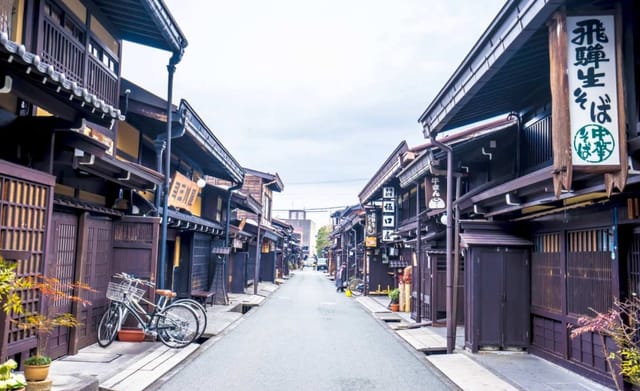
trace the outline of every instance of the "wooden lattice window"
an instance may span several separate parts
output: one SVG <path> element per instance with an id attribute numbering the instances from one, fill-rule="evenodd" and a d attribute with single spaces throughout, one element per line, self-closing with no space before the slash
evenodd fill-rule
<path id="1" fill-rule="evenodd" d="M 628 294 L 630 295 L 635 293 L 636 295 L 640 294 L 640 232 L 634 232 L 632 241 L 631 241 L 629 250 L 628 254 Z"/>
<path id="2" fill-rule="evenodd" d="M 30 258 L 19 262 L 17 271 L 20 276 L 35 276 L 43 271 L 43 263 L 45 232 L 49 195 L 50 187 L 10 177 L 0 176 L 0 249 L 27 251 L 31 254 Z M 35 290 L 25 290 L 20 293 L 25 313 L 39 312 L 39 296 Z M 31 330 L 19 330 L 12 321 L 7 342 L 15 342 L 31 336 Z M 13 320 L 20 320 L 18 315 L 12 314 Z"/>
<path id="3" fill-rule="evenodd" d="M 567 309 L 570 314 L 583 315 L 593 315 L 592 309 L 601 312 L 608 310 L 612 304 L 612 264 L 613 238 L 611 229 L 606 228 L 587 230 L 573 231 L 567 232 Z"/>
<path id="4" fill-rule="evenodd" d="M 562 234 L 558 233 L 547 233 L 536 235 L 534 239 L 534 248 L 532 254 L 532 289 L 531 304 L 545 309 L 557 312 L 561 311 L 561 298 L 560 293 L 562 280 L 560 240 Z"/>

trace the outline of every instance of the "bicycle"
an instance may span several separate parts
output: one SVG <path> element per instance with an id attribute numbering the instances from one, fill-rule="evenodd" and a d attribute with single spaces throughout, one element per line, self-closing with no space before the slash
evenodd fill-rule
<path id="1" fill-rule="evenodd" d="M 348 288 L 353 296 L 360 296 L 364 293 L 364 289 L 365 285 L 363 280 L 359 278 L 353 278 L 349 280 Z"/>
<path id="2" fill-rule="evenodd" d="M 167 301 L 163 301 L 165 305 L 180 304 L 185 304 L 191 307 L 197 315 L 199 328 L 198 329 L 198 336 L 195 338 L 197 339 L 202 337 L 206 329 L 208 320 L 207 319 L 207 314 L 206 309 L 201 303 L 196 300 L 188 298 L 183 298 L 172 300 L 176 295 L 176 293 L 171 291 L 167 290 L 171 295 Z M 156 290 L 156 294 L 158 294 L 158 290 Z"/>
<path id="3" fill-rule="evenodd" d="M 165 290 L 158 290 L 158 303 L 153 303 L 144 298 L 145 290 L 139 286 L 156 287 L 152 282 L 135 278 L 125 273 L 120 273 L 113 276 L 122 280 L 118 282 L 109 282 L 106 295 L 110 302 L 109 308 L 103 315 L 98 325 L 98 344 L 103 347 L 109 346 L 113 342 L 125 319 L 130 315 L 134 317 L 145 333 L 158 336 L 165 345 L 172 348 L 182 348 L 194 341 L 199 335 L 198 315 L 189 305 L 179 303 L 165 304 L 175 293 Z M 140 303 L 141 300 L 153 308 L 152 312 L 147 312 Z"/>

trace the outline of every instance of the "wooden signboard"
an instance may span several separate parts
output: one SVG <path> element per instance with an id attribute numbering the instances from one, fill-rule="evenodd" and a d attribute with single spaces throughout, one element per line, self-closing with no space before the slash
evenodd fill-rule
<path id="1" fill-rule="evenodd" d="M 176 172 L 173 178 L 169 194 L 169 205 L 178 208 L 190 210 L 194 204 L 200 189 L 197 184 L 178 172 Z"/>

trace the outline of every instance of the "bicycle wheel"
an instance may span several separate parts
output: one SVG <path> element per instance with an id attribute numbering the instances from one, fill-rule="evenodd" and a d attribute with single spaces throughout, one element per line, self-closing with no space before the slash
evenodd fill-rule
<path id="1" fill-rule="evenodd" d="M 363 280 L 358 278 L 353 278 L 355 279 L 350 280 L 349 287 L 349 289 L 354 296 L 359 296 L 363 294 L 363 290 L 364 284 Z"/>
<path id="2" fill-rule="evenodd" d="M 198 336 L 198 317 L 195 312 L 190 306 L 183 304 L 171 304 L 162 310 L 157 316 L 156 325 L 156 329 L 161 340 L 166 346 L 173 348 L 182 348 L 195 340 Z"/>
<path id="3" fill-rule="evenodd" d="M 97 333 L 98 343 L 101 347 L 106 347 L 110 345 L 115 338 L 120 327 L 120 323 L 122 314 L 120 309 L 120 305 L 112 302 L 108 310 L 103 315 L 98 325 Z"/>
<path id="4" fill-rule="evenodd" d="M 207 313 L 205 307 L 197 301 L 192 299 L 185 298 L 176 300 L 171 304 L 185 304 L 191 307 L 195 312 L 198 317 L 199 332 L 197 338 L 202 337 L 206 329 L 207 325 Z"/>

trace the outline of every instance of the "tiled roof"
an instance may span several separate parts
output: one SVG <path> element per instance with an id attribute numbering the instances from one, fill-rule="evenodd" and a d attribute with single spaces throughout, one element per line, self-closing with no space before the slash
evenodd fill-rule
<path id="1" fill-rule="evenodd" d="M 94 116 L 119 120 L 125 119 L 120 110 L 109 104 L 95 95 L 89 92 L 87 88 L 80 86 L 77 82 L 68 80 L 63 72 L 57 71 L 54 66 L 45 62 L 37 55 L 26 50 L 25 46 L 12 41 L 8 37 L 7 32 L 0 32 L 0 53 L 5 53 L 7 63 L 17 62 L 26 66 L 26 74 L 32 77 L 37 76 L 42 76 L 42 85 L 53 85 L 57 94 L 64 95 L 66 99 L 79 101 L 82 107 L 91 112 Z"/>

